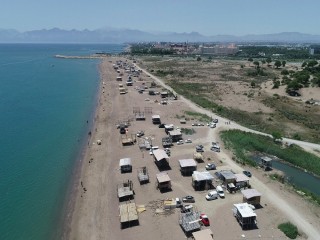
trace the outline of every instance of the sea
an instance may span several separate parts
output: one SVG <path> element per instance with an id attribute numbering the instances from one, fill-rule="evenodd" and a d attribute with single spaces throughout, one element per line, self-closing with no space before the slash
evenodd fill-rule
<path id="1" fill-rule="evenodd" d="M 125 45 L 107 44 L 0 44 L 0 190 L 0 240 L 41 240 L 60 239 L 63 229 L 63 222 L 66 211 L 66 202 L 70 197 L 70 188 L 75 172 L 75 168 L 79 163 L 92 121 L 96 105 L 100 79 L 99 72 L 99 59 L 60 59 L 53 56 L 58 55 L 89 55 L 97 52 L 118 53 L 124 51 Z"/>

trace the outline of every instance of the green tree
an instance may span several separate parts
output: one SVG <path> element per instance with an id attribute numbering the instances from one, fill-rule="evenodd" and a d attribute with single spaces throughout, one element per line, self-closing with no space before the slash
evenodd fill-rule
<path id="1" fill-rule="evenodd" d="M 286 61 L 282 61 L 282 66 L 285 67 L 286 63 Z"/>
<path id="2" fill-rule="evenodd" d="M 285 69 L 281 71 L 281 74 L 284 75 L 288 75 L 289 73 L 289 71 Z"/>
<path id="3" fill-rule="evenodd" d="M 255 88 L 256 84 L 256 82 L 255 81 L 251 81 L 251 87 L 254 88 Z"/>
<path id="4" fill-rule="evenodd" d="M 303 69 L 307 64 L 307 62 L 303 62 L 301 66 Z"/>
<path id="5" fill-rule="evenodd" d="M 308 62 L 307 66 L 309 67 L 313 67 L 317 65 L 319 63 L 315 60 L 310 60 L 312 61 Z"/>
<path id="6" fill-rule="evenodd" d="M 263 60 L 261 61 L 262 65 L 266 63 L 266 62 L 267 61 Z"/>
<path id="7" fill-rule="evenodd" d="M 268 67 L 269 65 L 272 61 L 270 57 L 269 56 L 266 60 L 266 62 L 268 63 Z"/>
<path id="8" fill-rule="evenodd" d="M 196 60 L 199 61 L 201 61 L 201 57 L 198 56 Z"/>
<path id="9" fill-rule="evenodd" d="M 282 65 L 280 61 L 278 60 L 276 60 L 274 64 L 274 65 L 277 69 Z"/>
<path id="10" fill-rule="evenodd" d="M 253 63 L 256 67 L 257 69 L 259 66 L 259 62 L 258 61 L 254 61 Z"/>
<path id="11" fill-rule="evenodd" d="M 250 66 L 252 61 L 253 63 L 253 60 L 254 59 L 250 58 L 247 60 L 251 63 L 249 64 Z"/>
<path id="12" fill-rule="evenodd" d="M 275 132 L 271 132 L 273 133 L 271 134 L 275 142 L 277 140 L 282 140 L 282 134 L 280 132 L 276 131 L 273 131 Z"/>

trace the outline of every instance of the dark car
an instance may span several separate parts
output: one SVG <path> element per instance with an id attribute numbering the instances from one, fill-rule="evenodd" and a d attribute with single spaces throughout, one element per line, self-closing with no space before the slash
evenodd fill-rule
<path id="1" fill-rule="evenodd" d="M 184 202 L 189 203 L 194 203 L 195 201 L 194 197 L 189 195 L 182 198 L 183 203 Z"/>
<path id="2" fill-rule="evenodd" d="M 161 123 L 161 125 L 160 123 L 158 127 L 161 128 L 165 128 L 165 123 Z"/>
<path id="3" fill-rule="evenodd" d="M 246 170 L 242 172 L 244 173 L 243 174 L 247 176 L 247 177 L 251 177 L 252 176 L 251 172 L 250 172 Z"/>
<path id="4" fill-rule="evenodd" d="M 212 163 L 208 163 L 205 168 L 207 170 L 216 170 L 216 165 Z"/>

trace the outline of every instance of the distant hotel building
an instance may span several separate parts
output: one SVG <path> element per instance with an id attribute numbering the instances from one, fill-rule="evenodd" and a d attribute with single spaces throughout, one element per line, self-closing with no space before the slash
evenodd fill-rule
<path id="1" fill-rule="evenodd" d="M 218 55 L 232 55 L 236 54 L 239 50 L 239 48 L 234 44 L 230 44 L 228 45 L 224 45 L 206 46 L 200 45 L 199 48 L 200 48 L 200 52 L 201 54 Z"/>

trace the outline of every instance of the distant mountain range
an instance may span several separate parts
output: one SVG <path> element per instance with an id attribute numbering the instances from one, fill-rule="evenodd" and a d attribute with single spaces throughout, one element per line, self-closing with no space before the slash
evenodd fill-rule
<path id="1" fill-rule="evenodd" d="M 152 33 L 138 30 L 124 29 L 109 29 L 111 28 L 92 30 L 65 30 L 57 28 L 46 29 L 22 32 L 10 29 L 0 29 L 0 43 L 116 43 L 149 42 L 163 41 L 170 42 L 233 42 L 237 43 L 260 42 L 296 43 L 320 43 L 320 35 L 314 35 L 295 32 L 286 32 L 273 34 L 251 35 L 238 36 L 230 35 L 224 35 L 206 36 L 202 35 L 197 32 L 183 33 L 170 32 Z"/>

